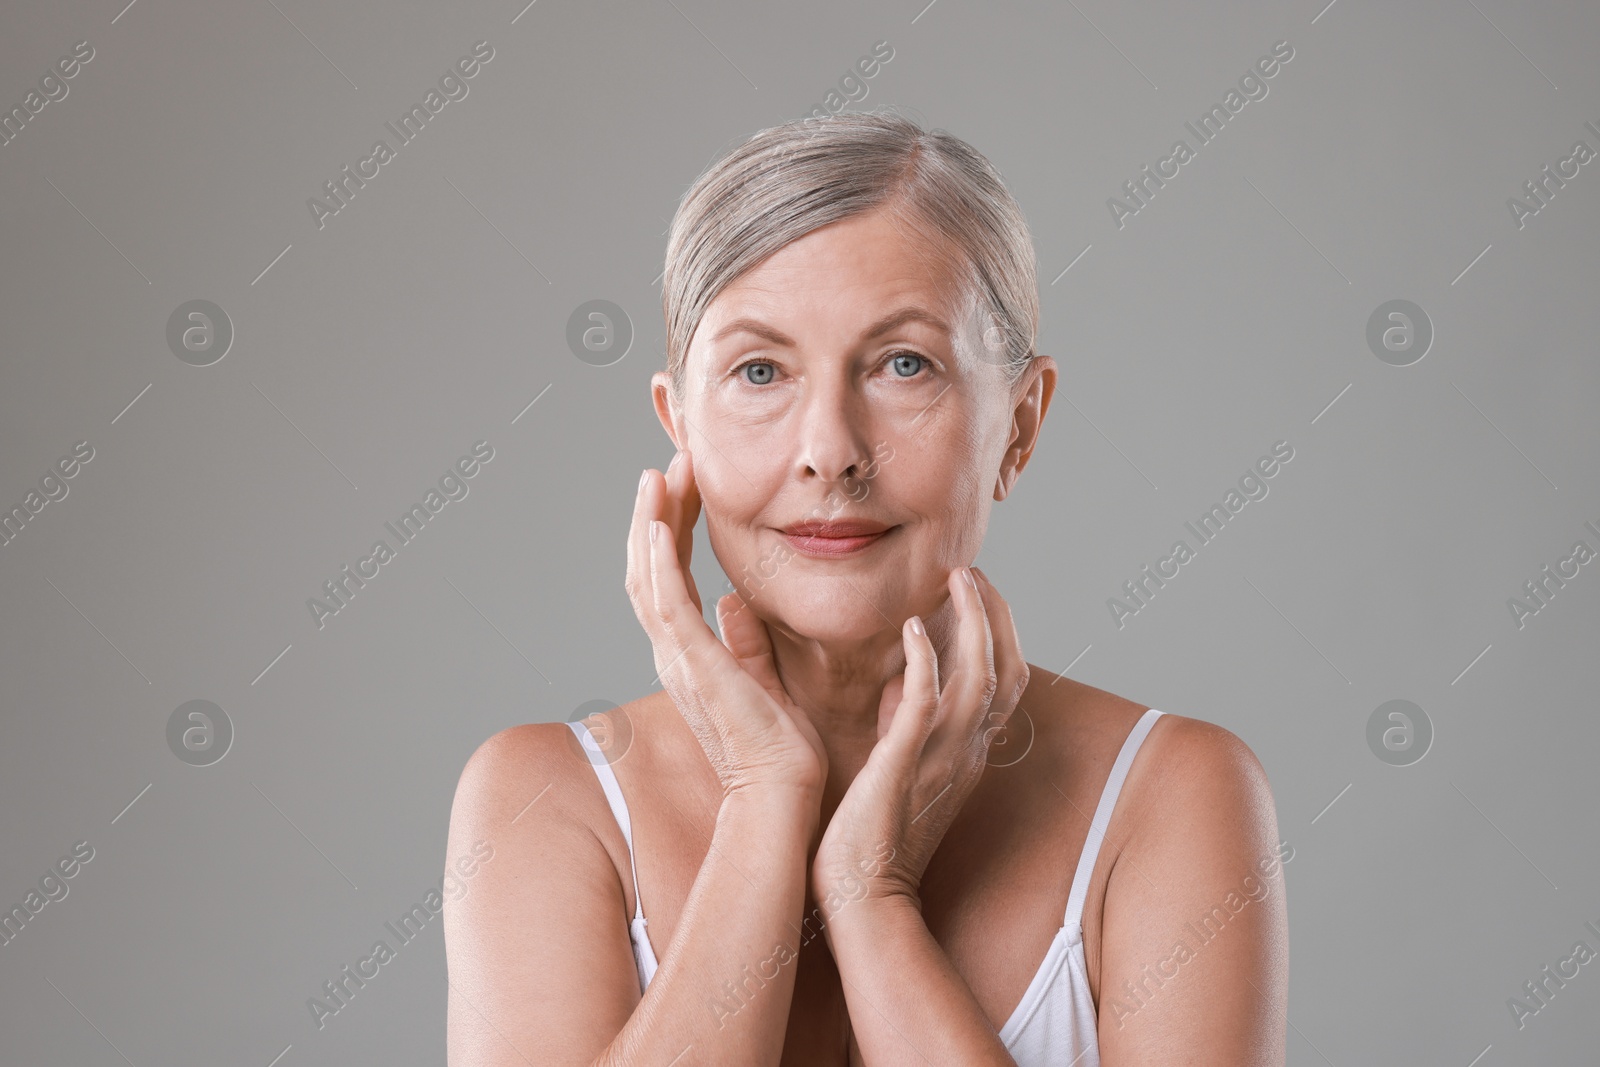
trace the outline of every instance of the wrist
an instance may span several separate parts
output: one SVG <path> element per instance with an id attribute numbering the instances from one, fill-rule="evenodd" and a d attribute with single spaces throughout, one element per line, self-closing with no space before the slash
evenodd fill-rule
<path id="1" fill-rule="evenodd" d="M 920 902 L 899 892 L 883 895 L 868 895 L 858 899 L 846 899 L 830 910 L 823 909 L 825 938 L 830 950 L 836 957 L 853 945 L 881 945 L 913 933 L 927 934 L 926 923 L 921 911 Z"/>
<path id="2" fill-rule="evenodd" d="M 725 816 L 748 816 L 771 821 L 778 826 L 793 826 L 809 835 L 815 831 L 820 820 L 821 791 L 790 783 L 754 783 L 731 788 L 725 793 L 719 811 L 719 819 Z"/>
<path id="3" fill-rule="evenodd" d="M 850 914 L 854 917 L 864 917 L 868 922 L 914 915 L 920 922 L 922 915 L 921 901 L 917 894 L 900 886 L 889 886 L 874 883 L 865 892 L 842 901 L 836 910 L 840 914 Z"/>
<path id="4" fill-rule="evenodd" d="M 826 900 L 836 904 L 842 901 L 884 903 L 908 907 L 916 913 L 921 914 L 919 886 L 908 879 L 903 860 L 897 864 L 899 850 L 887 840 L 883 840 L 869 853 L 859 846 L 843 841 L 825 842 L 814 858 L 811 870 L 811 889 L 819 901 Z"/>
<path id="5" fill-rule="evenodd" d="M 915 887 L 910 887 L 898 879 L 882 877 L 882 872 L 870 869 L 871 862 L 864 860 L 853 866 L 823 866 L 813 861 L 810 873 L 810 892 L 817 905 L 819 913 L 831 921 L 834 916 L 842 916 L 891 917 L 904 913 L 920 917 L 922 913 L 921 901 Z"/>

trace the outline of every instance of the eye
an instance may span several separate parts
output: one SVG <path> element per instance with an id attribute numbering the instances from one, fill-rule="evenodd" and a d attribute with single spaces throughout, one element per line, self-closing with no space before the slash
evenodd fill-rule
<path id="1" fill-rule="evenodd" d="M 772 363 L 759 359 L 751 359 L 735 367 L 732 373 L 742 376 L 749 385 L 765 385 L 773 381 L 777 369 Z M 895 377 L 906 378 L 914 377 L 923 367 L 932 365 L 928 358 L 908 350 L 899 350 L 891 354 L 890 364 L 895 368 Z"/>
<path id="2" fill-rule="evenodd" d="M 911 351 L 897 351 L 893 356 L 891 363 L 898 377 L 907 378 L 914 376 L 929 361 L 924 357 Z"/>
<path id="3" fill-rule="evenodd" d="M 749 360 L 735 369 L 735 373 L 743 374 L 749 384 L 764 385 L 771 381 L 775 372 L 773 364 L 764 361 L 756 360 Z"/>

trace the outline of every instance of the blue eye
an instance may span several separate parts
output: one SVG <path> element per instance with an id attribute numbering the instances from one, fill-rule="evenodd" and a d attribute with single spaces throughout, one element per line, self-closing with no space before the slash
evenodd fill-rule
<path id="1" fill-rule="evenodd" d="M 895 354 L 893 362 L 897 375 L 903 377 L 910 377 L 915 375 L 922 365 L 927 362 L 925 358 L 917 354 L 909 352 L 900 352 Z M 904 369 L 906 365 L 905 361 L 916 361 L 910 364 L 909 369 Z"/>
<path id="2" fill-rule="evenodd" d="M 775 374 L 775 365 L 761 360 L 750 360 L 735 368 L 735 373 L 741 374 L 749 384 L 764 385 L 773 381 Z M 927 358 L 911 351 L 900 351 L 893 354 L 891 361 L 895 368 L 896 376 L 903 378 L 913 377 L 926 365 L 931 365 Z"/>

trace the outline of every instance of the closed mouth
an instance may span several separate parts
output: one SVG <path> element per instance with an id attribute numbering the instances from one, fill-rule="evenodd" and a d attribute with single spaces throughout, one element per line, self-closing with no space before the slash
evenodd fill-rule
<path id="1" fill-rule="evenodd" d="M 779 531 L 788 543 L 802 554 L 822 558 L 834 558 L 850 555 L 874 545 L 898 527 L 872 522 L 799 523 Z"/>

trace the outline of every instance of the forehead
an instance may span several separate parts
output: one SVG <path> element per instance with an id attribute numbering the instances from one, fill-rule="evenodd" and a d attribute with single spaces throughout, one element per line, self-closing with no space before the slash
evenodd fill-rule
<path id="1" fill-rule="evenodd" d="M 880 319 L 889 306 L 921 306 L 957 326 L 969 295 L 963 257 L 958 247 L 945 238 L 880 210 L 858 215 L 823 226 L 786 245 L 727 286 L 707 308 L 697 338 L 712 338 L 720 324 L 748 314 L 797 319 L 818 316 L 849 329 Z"/>

